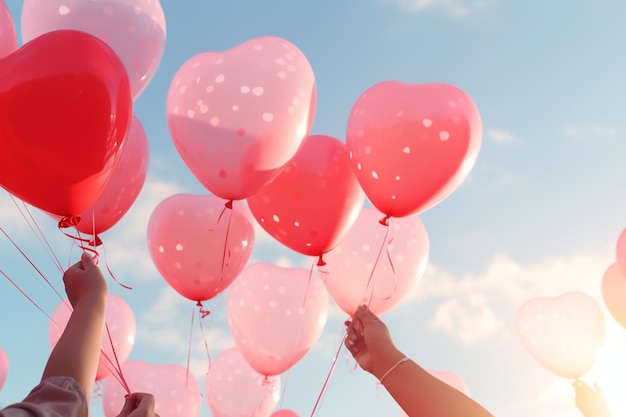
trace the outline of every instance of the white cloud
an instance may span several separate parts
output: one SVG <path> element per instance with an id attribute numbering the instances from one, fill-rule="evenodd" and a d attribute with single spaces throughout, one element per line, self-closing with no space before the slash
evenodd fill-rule
<path id="1" fill-rule="evenodd" d="M 429 323 L 432 328 L 456 338 L 467 346 L 491 340 L 515 337 L 513 327 L 506 324 L 524 302 L 533 297 L 547 297 L 556 296 L 568 291 L 577 290 L 586 292 L 601 302 L 600 285 L 603 274 L 613 261 L 611 250 L 604 253 L 575 255 L 570 257 L 554 258 L 530 265 L 523 265 L 503 254 L 496 254 L 483 274 L 469 274 L 457 277 L 433 265 L 429 266 L 425 276 L 404 304 L 404 308 L 409 309 L 426 301 L 437 303 L 434 314 Z"/>
<path id="2" fill-rule="evenodd" d="M 617 128 L 598 124 L 580 124 L 578 125 L 569 125 L 564 127 L 563 132 L 563 136 L 569 139 L 578 140 L 601 139 L 599 138 L 612 139 L 619 137 L 620 133 Z"/>
<path id="3" fill-rule="evenodd" d="M 403 9 L 415 12 L 420 12 L 428 10 L 440 10 L 447 14 L 458 18 L 462 18 L 468 16 L 473 13 L 492 7 L 497 3 L 497 0 L 384 0 L 389 4 L 397 6 Z"/>
<path id="4" fill-rule="evenodd" d="M 210 314 L 202 320 L 202 331 L 200 330 L 199 315 L 197 311 L 194 315 L 194 325 L 191 329 L 193 308 L 197 308 L 192 301 L 186 299 L 169 287 L 164 287 L 157 298 L 145 312 L 140 316 L 141 323 L 138 327 L 138 343 L 144 343 L 152 348 L 167 351 L 171 355 L 182 358 L 187 358 L 191 346 L 190 369 L 195 376 L 200 376 L 207 372 L 209 356 L 234 346 L 234 342 L 226 326 L 212 326 L 213 318 Z M 204 308 L 212 312 L 214 303 L 206 302 Z M 208 347 L 210 352 L 206 351 L 205 340 Z M 191 341 L 190 334 L 194 334 Z"/>
<path id="5" fill-rule="evenodd" d="M 519 143 L 519 138 L 511 132 L 509 131 L 498 129 L 491 129 L 486 132 L 485 137 L 489 140 L 493 142 L 500 143 L 508 143 L 510 144 L 515 143 Z"/>

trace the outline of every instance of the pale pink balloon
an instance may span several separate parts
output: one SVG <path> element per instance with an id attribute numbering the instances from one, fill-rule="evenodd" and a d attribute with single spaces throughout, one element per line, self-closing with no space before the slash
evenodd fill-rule
<path id="1" fill-rule="evenodd" d="M 1 391 L 5 383 L 8 376 L 9 370 L 9 362 L 8 357 L 6 353 L 3 349 L 0 348 L 0 391 Z"/>
<path id="2" fill-rule="evenodd" d="M 296 412 L 288 409 L 281 409 L 272 413 L 270 417 L 301 417 Z"/>
<path id="3" fill-rule="evenodd" d="M 626 276 L 618 264 L 614 263 L 606 270 L 603 276 L 601 288 L 604 303 L 615 320 L 622 326 L 626 328 Z"/>
<path id="4" fill-rule="evenodd" d="M 595 361 L 598 351 L 604 343 L 605 335 L 605 324 L 602 309 L 595 299 L 585 293 L 577 291 L 571 291 L 555 297 L 539 297 L 528 300 L 519 310 L 517 316 L 517 333 L 525 349 L 543 366 L 557 375 L 567 378 L 578 378 L 584 375 L 592 366 Z"/>
<path id="5" fill-rule="evenodd" d="M 155 413 L 164 417 L 200 417 L 202 397 L 197 380 L 185 367 L 178 365 L 157 365 L 135 360 L 129 360 L 122 367 L 123 374 L 131 392 L 143 392 L 153 394 L 155 399 Z M 102 406 L 106 417 L 116 417 L 124 405 L 126 392 L 120 383 L 116 379 L 109 377 L 106 381 L 102 395 Z"/>
<path id="6" fill-rule="evenodd" d="M 479 113 L 471 98 L 458 88 L 440 83 L 411 85 L 397 82 L 384 82 L 375 85 L 362 94 L 355 104 L 349 117 L 346 142 L 357 178 L 373 205 L 386 215 L 394 217 L 402 217 L 421 212 L 433 206 L 453 192 L 466 178 L 477 159 L 482 139 L 482 125 Z"/>
<path id="7" fill-rule="evenodd" d="M 620 234 L 616 246 L 616 262 L 620 267 L 623 274 L 626 275 L 626 227 Z"/>
<path id="8" fill-rule="evenodd" d="M 111 178 L 98 198 L 91 206 L 79 215 L 80 221 L 76 227 L 80 232 L 97 235 L 110 229 L 125 215 L 137 198 L 145 182 L 149 159 L 149 145 L 145 131 L 137 118 L 133 118 L 124 150 Z"/>
<path id="9" fill-rule="evenodd" d="M 237 348 L 231 348 L 220 353 L 214 360 L 206 377 L 205 388 L 209 407 L 212 417 L 269 417 L 277 405 L 280 395 L 280 376 L 265 377 L 257 372 L 251 367 Z"/>
<path id="10" fill-rule="evenodd" d="M 429 373 L 441 381 L 447 384 L 466 395 L 466 396 L 470 397 L 470 392 L 468 387 L 465 381 L 458 375 L 450 371 L 434 370 L 427 370 Z"/>
<path id="11" fill-rule="evenodd" d="M 379 223 L 383 215 L 375 209 L 365 207 L 361 212 L 356 222 L 340 244 L 325 255 L 326 265 L 318 268 L 323 274 L 325 284 L 331 296 L 341 309 L 351 316 L 359 305 L 366 304 L 377 315 L 383 314 L 398 305 L 423 276 L 428 262 L 430 246 L 427 232 L 421 220 L 416 216 L 390 219 L 388 227 Z"/>
<path id="12" fill-rule="evenodd" d="M 278 375 L 289 369 L 303 357 L 319 339 L 327 320 L 329 304 L 329 296 L 321 280 L 308 269 L 296 268 L 282 268 L 266 263 L 257 263 L 247 266 L 229 290 L 227 309 L 228 320 L 231 332 L 240 351 L 254 370 L 264 375 Z"/>
<path id="13" fill-rule="evenodd" d="M 169 129 L 175 146 L 189 169 L 210 192 L 227 200 L 244 199 L 254 194 L 277 174 L 280 169 L 295 155 L 310 130 L 315 110 L 316 96 L 315 78 L 308 60 L 298 48 L 284 39 L 269 36 L 251 39 L 225 52 L 204 52 L 193 57 L 182 65 L 171 82 L 167 100 L 167 117 Z"/>
<path id="14" fill-rule="evenodd" d="M 322 135 L 314 135 L 307 137 L 301 149 L 282 171 L 256 194 L 248 198 L 249 207 L 256 220 L 270 235 L 289 248 L 306 255 L 320 256 L 335 247 L 344 236 L 356 220 L 364 202 L 364 194 L 353 172 L 344 143 L 330 136 Z"/>
<path id="15" fill-rule="evenodd" d="M 18 47 L 18 43 L 14 24 L 12 16 L 4 0 L 0 0 L 0 59 L 16 51 Z"/>
<path id="16" fill-rule="evenodd" d="M 116 354 L 120 364 L 124 363 L 129 356 L 134 345 L 136 334 L 136 322 L 134 314 L 129 305 L 121 298 L 113 294 L 107 294 L 105 310 L 105 317 L 108 333 L 106 327 L 103 331 L 101 342 L 102 351 L 96 377 L 96 380 L 101 380 L 112 373 L 116 374 L 118 370 L 118 365 L 115 358 Z M 61 302 L 52 314 L 49 326 L 49 341 L 52 348 L 56 345 L 69 319 L 71 312 L 71 305 L 67 302 Z"/>
<path id="17" fill-rule="evenodd" d="M 150 254 L 155 265 L 163 277 L 173 289 L 188 299 L 195 301 L 203 301 L 213 298 L 227 288 L 238 275 L 249 260 L 254 244 L 254 221 L 247 207 L 240 202 L 234 202 L 231 209 L 225 207 L 226 202 L 213 195 L 176 194 L 167 198 L 157 205 L 149 220 L 147 237 Z"/>
<path id="18" fill-rule="evenodd" d="M 155 74 L 164 53 L 166 34 L 165 16 L 159 0 L 25 0 L 23 4 L 21 23 L 22 38 L 25 43 L 47 32 L 65 29 L 79 30 L 95 36 L 107 43 L 116 53 L 124 64 L 129 76 L 133 98 L 136 99 L 146 87 Z"/>

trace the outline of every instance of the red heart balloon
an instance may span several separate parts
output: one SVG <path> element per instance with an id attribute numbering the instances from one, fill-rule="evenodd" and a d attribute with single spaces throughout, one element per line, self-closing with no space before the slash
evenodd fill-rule
<path id="1" fill-rule="evenodd" d="M 132 99 L 128 77 L 122 63 L 110 47 L 96 37 L 79 31 L 65 30 L 47 33 L 33 40 L 0 61 L 0 185 L 17 197 L 34 206 L 53 214 L 64 216 L 79 214 L 96 200 L 110 178 L 119 158 L 130 123 L 132 112 Z"/>

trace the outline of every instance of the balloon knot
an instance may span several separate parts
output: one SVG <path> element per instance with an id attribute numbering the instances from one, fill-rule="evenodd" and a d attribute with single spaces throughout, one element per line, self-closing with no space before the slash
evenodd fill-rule
<path id="1" fill-rule="evenodd" d="M 69 215 L 68 216 L 64 216 L 60 221 L 59 219 L 58 227 L 61 228 L 67 228 L 72 227 L 78 225 L 80 221 L 80 216 Z"/>
<path id="2" fill-rule="evenodd" d="M 201 301 L 198 301 L 196 305 L 199 307 L 199 310 L 201 318 L 205 318 L 206 316 L 210 315 L 211 312 L 203 308 L 203 305 Z"/>
<path id="3" fill-rule="evenodd" d="M 384 218 L 379 221 L 379 223 L 385 226 L 389 226 L 389 218 L 392 216 L 386 215 Z"/>
<path id="4" fill-rule="evenodd" d="M 226 202 L 225 205 L 226 208 L 231 209 L 233 208 L 233 200 L 230 200 Z"/>
<path id="5" fill-rule="evenodd" d="M 323 255 L 320 255 L 319 260 L 318 258 L 317 266 L 325 266 L 326 264 L 326 263 L 323 259 Z"/>
<path id="6" fill-rule="evenodd" d="M 102 245 L 102 241 L 98 235 L 95 235 L 92 240 L 89 241 L 89 245 L 95 247 Z"/>

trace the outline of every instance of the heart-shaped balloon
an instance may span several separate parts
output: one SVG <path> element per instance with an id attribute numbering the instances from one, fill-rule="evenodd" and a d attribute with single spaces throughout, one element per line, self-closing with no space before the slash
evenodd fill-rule
<path id="1" fill-rule="evenodd" d="M 302 147 L 295 156 L 275 178 L 254 195 L 248 198 L 249 207 L 259 224 L 274 238 L 288 247 L 305 255 L 320 256 L 336 246 L 355 222 L 363 206 L 364 194 L 351 168 L 347 150 L 344 143 L 330 136 L 322 135 L 312 135 L 306 138 Z"/>
<path id="2" fill-rule="evenodd" d="M 471 170 L 477 158 L 482 138 L 482 126 L 479 112 L 470 97 L 454 86 L 440 83 L 414 85 L 396 82 L 384 82 L 373 86 L 360 96 L 353 108 L 348 121 L 346 145 L 351 154 L 352 164 L 360 184 L 374 206 L 387 216 L 402 217 L 424 211 L 449 195 L 462 183 Z"/>
<path id="3" fill-rule="evenodd" d="M 430 374 L 438 379 L 443 382 L 447 384 L 466 395 L 466 396 L 470 397 L 470 392 L 468 387 L 464 380 L 458 375 L 450 371 L 436 370 L 427 370 Z"/>
<path id="4" fill-rule="evenodd" d="M 0 61 L 0 185 L 22 200 L 49 213 L 61 216 L 77 215 L 96 200 L 110 178 L 119 158 L 131 120 L 132 101 L 128 79 L 123 65 L 111 48 L 94 36 L 78 31 L 65 30 L 45 34 L 33 40 Z"/>
<path id="5" fill-rule="evenodd" d="M 164 52 L 166 36 L 166 27 L 165 16 L 159 0 L 109 0 L 105 1 L 83 0 L 23 0 L 21 28 L 23 41 L 27 42 L 47 32 L 68 29 L 79 30 L 96 36 L 107 43 L 116 53 L 124 64 L 128 74 L 134 99 L 143 91 L 155 74 Z"/>
<path id="6" fill-rule="evenodd" d="M 129 356 L 134 345 L 136 334 L 136 322 L 134 314 L 129 305 L 121 298 L 113 294 L 107 294 L 105 310 L 105 320 L 108 331 L 104 329 L 101 339 L 102 350 L 96 375 L 96 380 L 101 380 L 117 370 L 117 363 L 123 364 Z M 59 304 L 53 313 L 49 325 L 49 344 L 54 347 L 60 338 L 70 318 L 71 312 L 70 304 L 66 301 Z"/>
<path id="7" fill-rule="evenodd" d="M 155 414 L 165 417 L 196 417 L 200 416 L 202 397 L 198 383 L 194 376 L 190 374 L 186 368 L 178 365 L 156 365 L 136 360 L 126 361 L 122 366 L 122 373 L 131 392 L 144 392 L 153 394 L 155 399 Z M 116 417 L 124 405 L 126 393 L 118 380 L 108 377 L 102 395 L 102 406 L 106 417 Z"/>
<path id="8" fill-rule="evenodd" d="M 240 202 L 234 202 L 231 208 L 226 208 L 223 200 L 213 195 L 200 196 L 187 194 L 175 194 L 162 201 L 154 210 L 149 220 L 147 237 L 150 254 L 156 267 L 172 288 L 185 297 L 194 301 L 204 301 L 215 297 L 228 287 L 243 269 L 250 257 L 254 244 L 254 221 L 246 206 Z"/>
<path id="9" fill-rule="evenodd" d="M 543 366 L 557 375 L 567 378 L 578 378 L 584 375 L 594 364 L 598 351 L 604 343 L 605 333 L 605 325 L 603 313 L 599 304 L 590 296 L 585 293 L 577 291 L 571 291 L 556 297 L 540 297 L 529 300 L 519 309 L 517 316 L 517 333 L 525 349 Z"/>
<path id="10" fill-rule="evenodd" d="M 622 327 L 626 328 L 626 276 L 618 264 L 614 263 L 604 273 L 601 286 L 603 298 L 605 305 L 613 317 Z"/>
<path id="11" fill-rule="evenodd" d="M 227 200 L 244 199 L 254 194 L 275 175 L 296 153 L 310 130 L 314 116 L 316 99 L 315 78 L 308 60 L 298 48 L 286 40 L 275 37 L 261 37 L 252 39 L 224 52 L 205 52 L 193 57 L 181 66 L 170 85 L 167 101 L 167 120 L 172 139 L 183 160 L 194 175 L 211 193 Z"/>
<path id="12" fill-rule="evenodd" d="M 626 276 L 626 227 L 620 234 L 616 244 L 616 263 L 620 268 L 622 273 Z"/>
<path id="13" fill-rule="evenodd" d="M 222 352 L 215 358 L 205 379 L 205 388 L 208 405 L 213 417 L 269 417 L 279 400 L 281 381 L 279 376 L 271 376 L 267 377 L 260 374 L 251 367 L 237 348 L 231 348 Z"/>
<path id="14" fill-rule="evenodd" d="M 241 275 L 233 284 L 229 292 L 227 309 L 229 326 L 239 349 L 251 366 L 258 372 L 264 375 L 278 375 L 286 371 L 298 362 L 317 342 L 327 321 L 329 302 L 328 293 L 322 281 L 309 270 L 301 268 L 282 268 L 266 263 L 255 263 L 245 268 Z"/>
<path id="15" fill-rule="evenodd" d="M 144 185 L 149 161 L 149 142 L 143 127 L 137 118 L 133 118 L 126 140 L 126 145 L 119 161 L 108 183 L 96 201 L 86 210 L 79 214 L 80 220 L 76 228 L 81 232 L 93 235 L 97 235 L 110 229 L 125 215 L 137 198 Z"/>
<path id="16" fill-rule="evenodd" d="M 18 46 L 17 37 L 12 16 L 4 0 L 0 0 L 0 58 L 4 57 L 14 52 Z"/>
<path id="17" fill-rule="evenodd" d="M 388 227 L 380 224 L 381 213 L 376 209 L 364 207 L 355 223 L 340 244 L 325 255 L 326 265 L 319 267 L 330 295 L 340 308 L 352 317 L 359 305 L 367 304 L 375 314 L 380 315 L 390 310 L 399 304 L 422 277 L 427 267 L 430 249 L 428 235 L 425 227 L 417 215 L 390 220 Z"/>
<path id="18" fill-rule="evenodd" d="M 0 391 L 1 391 L 8 376 L 9 370 L 9 363 L 8 358 L 4 350 L 0 348 Z"/>

